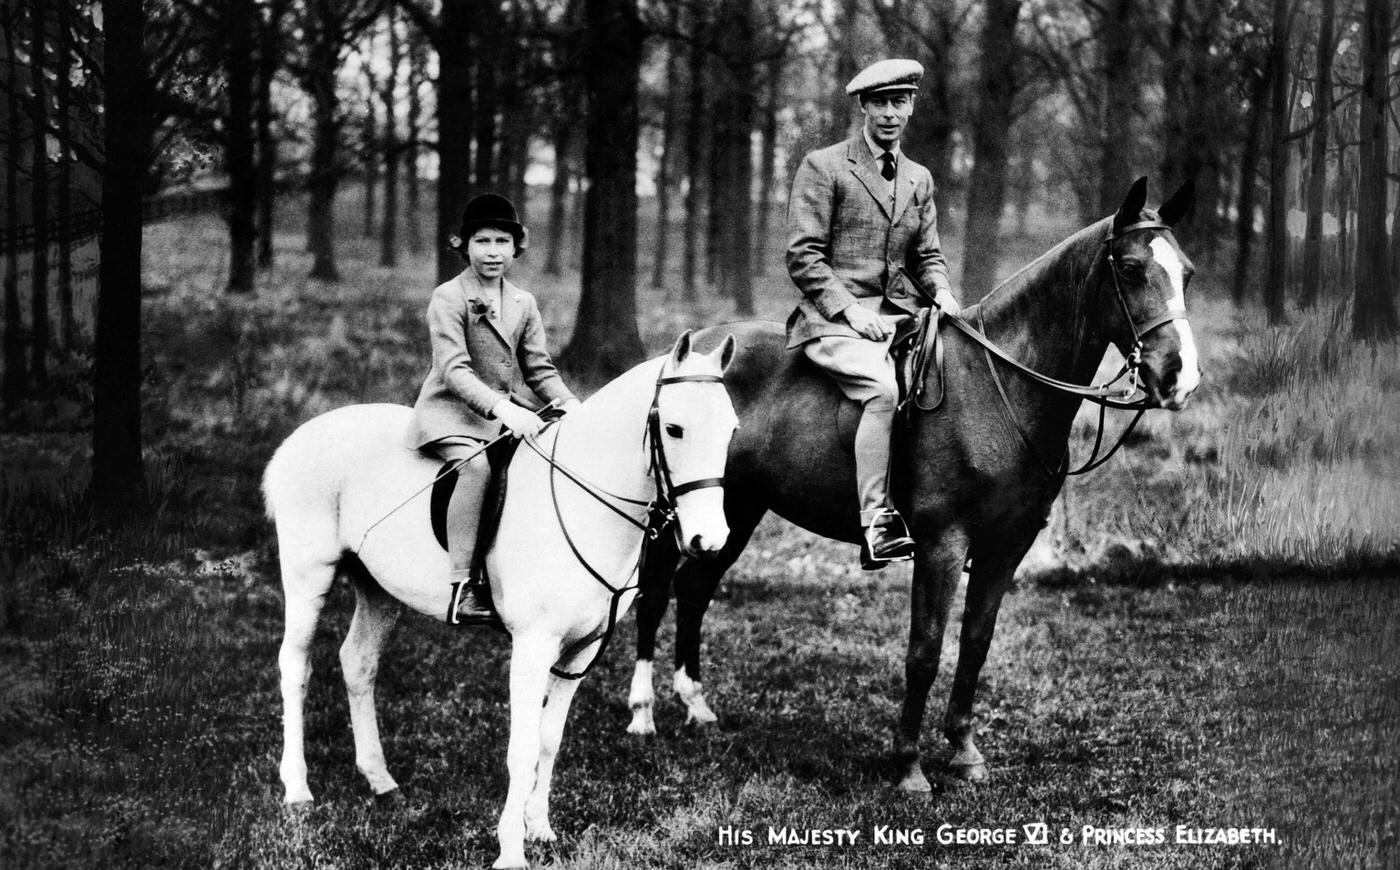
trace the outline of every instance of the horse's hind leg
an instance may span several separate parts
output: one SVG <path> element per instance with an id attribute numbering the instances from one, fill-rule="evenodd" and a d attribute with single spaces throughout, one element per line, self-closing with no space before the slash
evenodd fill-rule
<path id="1" fill-rule="evenodd" d="M 345 567 L 356 591 L 356 606 L 349 630 L 340 651 L 340 660 L 347 691 L 356 755 L 356 767 L 366 779 L 375 795 L 385 799 L 394 794 L 399 786 L 388 772 L 379 733 L 375 703 L 375 684 L 380 657 L 399 612 L 399 606 L 358 563 Z"/>
<path id="2" fill-rule="evenodd" d="M 280 685 L 283 704 L 283 750 L 279 773 L 285 789 L 285 803 L 292 805 L 311 803 L 313 799 L 307 780 L 307 768 L 304 755 L 304 702 L 311 671 L 309 650 L 319 615 L 335 576 L 334 558 L 311 555 L 297 555 L 286 543 L 288 539 L 278 531 L 283 544 L 280 559 L 285 601 L 284 637 L 279 652 Z"/>
<path id="3" fill-rule="evenodd" d="M 731 528 L 727 544 L 715 558 L 706 560 L 687 560 L 680 568 L 674 580 L 676 600 L 676 638 L 674 688 L 687 710 L 686 722 L 704 725 L 716 722 L 718 718 L 706 701 L 700 681 L 700 658 L 701 632 L 704 616 L 723 576 L 743 551 L 766 509 L 743 506 L 757 500 L 750 497 L 740 497 L 729 491 L 726 495 L 726 513 Z"/>
<path id="4" fill-rule="evenodd" d="M 1002 599 L 1011 585 L 1016 567 L 1034 539 L 1033 533 L 1023 546 L 1006 546 L 1005 539 L 999 540 L 996 546 L 978 546 L 973 552 L 961 632 L 959 654 L 944 724 L 944 733 L 955 753 L 949 764 L 949 772 L 956 777 L 973 782 L 985 780 L 988 766 L 973 740 L 974 729 L 973 708 L 977 683 L 991 644 Z"/>
<path id="5" fill-rule="evenodd" d="M 673 537 L 664 536 L 650 547 L 640 573 L 641 594 L 637 603 L 637 656 L 628 699 L 633 718 L 626 729 L 628 733 L 640 735 L 655 735 L 653 672 L 656 635 L 669 602 L 672 576 L 675 572 L 680 554 Z"/>

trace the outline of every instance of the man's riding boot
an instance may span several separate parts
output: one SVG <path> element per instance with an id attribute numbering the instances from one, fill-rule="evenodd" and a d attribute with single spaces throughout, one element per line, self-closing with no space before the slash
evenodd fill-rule
<path id="1" fill-rule="evenodd" d="M 914 544 L 901 517 L 888 501 L 888 479 L 894 410 L 893 399 L 881 396 L 866 403 L 856 434 L 854 447 L 857 479 L 860 492 L 862 537 L 861 566 L 863 570 L 878 570 L 892 562 L 912 559 Z"/>
<path id="2" fill-rule="evenodd" d="M 862 511 L 862 523 L 861 568 L 868 571 L 878 570 L 893 562 L 907 561 L 913 558 L 914 543 L 900 514 L 892 508 L 884 508 L 871 511 Z"/>

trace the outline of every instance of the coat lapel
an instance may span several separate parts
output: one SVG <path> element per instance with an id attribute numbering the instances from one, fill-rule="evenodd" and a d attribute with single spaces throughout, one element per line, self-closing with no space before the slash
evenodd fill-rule
<path id="1" fill-rule="evenodd" d="M 501 327 L 499 331 L 506 343 L 514 350 L 516 345 L 515 337 L 518 332 L 525 311 L 524 300 L 520 290 L 507 280 L 503 279 L 502 300 L 502 309 L 499 321 Z"/>
<path id="2" fill-rule="evenodd" d="M 911 200 L 915 185 L 915 181 L 911 174 L 904 169 L 905 159 L 901 158 L 897 163 L 897 174 L 894 180 L 895 201 L 892 223 L 898 224 L 906 208 Z"/>
<path id="3" fill-rule="evenodd" d="M 891 216 L 890 208 L 883 191 L 883 182 L 874 166 L 874 159 L 865 145 L 862 137 L 858 135 L 849 141 L 847 157 L 852 166 L 852 171 L 888 220 Z"/>
<path id="4" fill-rule="evenodd" d="M 514 351 L 515 345 L 511 337 L 519 320 L 519 310 L 518 291 L 503 278 L 502 309 L 498 318 L 494 319 L 474 312 L 473 308 L 478 308 L 480 304 L 490 304 L 487 295 L 476 278 L 475 273 L 469 269 L 461 275 L 461 283 L 467 302 L 466 310 L 469 326 L 479 322 L 486 324 L 500 341 L 510 350 Z M 516 310 L 515 319 L 513 323 L 507 319 L 512 305 Z"/>

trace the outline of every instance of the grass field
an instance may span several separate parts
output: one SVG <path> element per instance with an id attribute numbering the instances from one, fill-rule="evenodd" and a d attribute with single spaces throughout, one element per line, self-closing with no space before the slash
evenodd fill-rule
<path id="1" fill-rule="evenodd" d="M 624 735 L 632 623 L 576 698 L 553 793 L 558 845 L 531 855 L 556 867 L 1391 867 L 1400 865 L 1400 631 L 1398 447 L 1400 366 L 1395 347 L 1352 349 L 1327 315 L 1275 330 L 1210 298 L 1214 282 L 1204 267 L 1191 305 L 1207 380 L 1186 412 L 1149 414 L 1141 437 L 1106 469 L 1072 483 L 1004 608 L 978 697 L 979 743 L 993 768 L 989 783 L 970 788 L 936 777 L 933 797 L 909 798 L 891 789 L 890 732 L 901 691 L 908 569 L 862 575 L 849 550 L 768 520 L 729 577 L 706 622 L 706 689 L 722 723 L 709 731 L 687 728 L 673 699 L 658 706 L 659 737 L 646 741 Z M 346 282 L 334 288 L 306 281 L 299 236 L 282 237 L 281 262 L 252 301 L 223 298 L 222 226 L 198 217 L 147 231 L 148 443 L 158 513 L 145 529 L 98 535 L 75 508 L 87 457 L 80 360 L 60 372 L 66 386 L 0 439 L 0 867 L 477 867 L 490 863 L 504 782 L 506 645 L 408 614 L 391 640 L 380 679 L 381 725 L 390 766 L 410 797 L 407 808 L 377 811 L 356 771 L 336 653 L 353 602 L 346 589 L 333 596 L 316 643 L 306 749 L 317 807 L 292 817 L 279 806 L 280 709 L 275 664 L 282 615 L 274 546 L 255 491 L 262 464 L 293 426 L 319 412 L 355 401 L 411 401 L 427 362 L 421 311 L 432 284 L 428 268 L 376 269 L 370 241 L 342 244 Z M 730 318 L 723 301 L 688 310 L 670 294 L 647 290 L 642 299 L 644 339 L 658 351 L 682 328 Z M 533 250 L 517 276 L 538 294 L 556 344 L 569 332 L 578 279 L 544 280 Z M 938 827 L 1016 828 L 1036 821 L 1050 825 L 1049 846 L 940 844 Z M 1275 845 L 1176 844 L 1176 826 L 1273 828 Z M 925 733 L 931 776 L 948 757 L 938 733 L 957 644 L 954 620 Z M 769 846 L 768 827 L 858 829 L 856 846 Z M 1164 845 L 1084 844 L 1083 827 L 1163 829 Z M 792 300 L 774 253 L 759 289 L 761 314 L 781 319 Z M 923 844 L 873 845 L 875 826 L 925 832 Z M 1011 244 L 1007 267 L 1049 245 L 1059 228 Z M 722 845 L 721 827 L 752 831 L 754 845 Z M 1077 447 L 1092 440 L 1086 417 Z"/>

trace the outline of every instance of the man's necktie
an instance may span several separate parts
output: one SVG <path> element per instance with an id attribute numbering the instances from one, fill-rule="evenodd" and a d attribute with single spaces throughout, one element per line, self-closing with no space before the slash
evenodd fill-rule
<path id="1" fill-rule="evenodd" d="M 892 181 L 895 177 L 896 173 L 894 162 L 894 158 L 891 153 L 887 152 L 880 155 L 880 159 L 882 164 L 881 173 L 882 178 L 888 181 Z"/>

